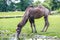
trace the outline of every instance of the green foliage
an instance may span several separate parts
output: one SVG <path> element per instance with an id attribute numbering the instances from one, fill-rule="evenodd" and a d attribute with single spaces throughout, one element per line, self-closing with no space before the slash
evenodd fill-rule
<path id="1" fill-rule="evenodd" d="M 60 15 L 50 15 L 49 17 L 49 21 L 50 25 L 47 31 L 48 32 L 40 32 L 42 29 L 44 25 L 44 18 L 43 17 L 39 19 L 35 19 L 36 27 L 38 33 L 37 34 L 49 36 L 56 36 L 60 38 L 60 30 L 59 32 L 60 28 Z M 5 32 L 2 32 L 6 34 L 15 33 L 16 32 L 17 24 L 23 19 L 21 18 L 5 18 L 1 19 L 0 17 L 0 30 Z M 0 12 L 0 16 L 10 16 L 19 15 L 23 15 L 24 12 Z M 27 33 L 27 35 L 29 35 L 31 34 L 31 29 L 29 21 L 27 23 L 23 28 L 21 33 Z M 29 30 L 28 31 L 28 29 L 29 29 Z M 7 31 L 6 32 L 6 30 L 7 30 Z M 28 36 L 28 37 L 29 37 L 30 36 Z"/>
<path id="2" fill-rule="evenodd" d="M 47 3 L 43 3 L 42 5 L 49 9 L 51 9 L 50 5 Z"/>
<path id="3" fill-rule="evenodd" d="M 24 11 L 29 5 L 33 5 L 36 6 L 41 4 L 42 3 L 38 0 L 34 3 L 33 2 L 32 4 L 33 0 L 20 0 L 20 3 L 15 3 L 11 2 L 11 5 L 8 6 L 6 2 L 6 0 L 0 0 L 0 11 L 9 11 L 20 10 Z M 60 8 L 60 1 L 56 0 L 45 0 L 44 4 L 43 2 L 42 4 L 46 7 L 51 10 L 56 10 Z"/>
<path id="4" fill-rule="evenodd" d="M 2 11 L 2 6 L 3 4 L 1 0 L 0 1 L 0 11 Z"/>
<path id="5" fill-rule="evenodd" d="M 0 11 L 7 11 L 7 7 L 6 0 L 0 0 L 0 8 L 1 10 Z"/>
<path id="6" fill-rule="evenodd" d="M 17 3 L 11 2 L 10 6 L 9 4 L 8 6 L 6 2 L 8 1 L 6 0 L 0 0 L 0 11 L 11 11 L 20 10 L 24 11 L 29 5 L 32 5 L 33 0 L 20 0 L 20 3 Z M 12 0 L 10 0 L 10 1 L 11 1 Z"/>
<path id="7" fill-rule="evenodd" d="M 6 0 L 0 0 L 0 11 L 4 12 L 14 10 L 14 5 L 13 7 L 14 3 L 11 3 L 11 5 L 9 7 L 6 2 L 8 1 Z"/>
<path id="8" fill-rule="evenodd" d="M 7 6 L 8 11 L 14 11 L 15 10 L 15 6 L 14 5 L 16 4 L 12 3 L 11 4 L 10 6 Z"/>
<path id="9" fill-rule="evenodd" d="M 33 0 L 20 0 L 21 2 L 20 1 L 21 9 L 23 11 L 30 5 L 32 5 Z"/>
<path id="10" fill-rule="evenodd" d="M 33 6 L 37 6 L 40 5 L 41 2 L 39 0 L 34 3 L 33 2 Z"/>
<path id="11" fill-rule="evenodd" d="M 51 3 L 52 5 L 51 1 L 53 0 L 45 0 L 43 4 L 42 2 L 42 5 L 51 10 Z"/>
<path id="12" fill-rule="evenodd" d="M 44 18 L 43 17 L 39 19 L 35 19 L 36 27 L 38 33 L 37 34 L 49 36 L 56 36 L 60 38 L 60 30 L 59 32 L 60 28 L 60 15 L 50 15 L 49 17 L 49 21 L 50 25 L 47 31 L 48 32 L 40 32 L 42 29 L 44 25 Z M 10 34 L 11 33 L 15 33 L 16 32 L 17 24 L 23 19 L 21 18 L 8 18 L 6 19 L 5 17 L 4 19 L 0 19 L 0 30 L 4 32 L 2 33 Z M 31 35 L 31 29 L 29 21 L 27 23 L 23 28 L 21 33 L 27 33 L 27 35 Z M 11 14 L 9 12 L 5 12 L 6 13 Z M 11 12 L 13 16 L 14 12 L 13 12 Z M 6 31 L 7 29 L 7 33 Z M 15 12 L 15 13 L 16 13 L 17 12 Z M 22 16 L 22 13 L 21 14 Z M 28 29 L 29 29 L 29 30 L 28 31 Z M 4 13 L 4 12 L 3 12 L 3 13 Z"/>
<path id="13" fill-rule="evenodd" d="M 60 8 L 60 1 L 56 0 L 47 0 L 42 4 L 51 10 L 55 10 Z"/>

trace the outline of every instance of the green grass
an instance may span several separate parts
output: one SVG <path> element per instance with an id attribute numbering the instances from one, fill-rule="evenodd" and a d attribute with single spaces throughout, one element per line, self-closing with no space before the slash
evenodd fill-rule
<path id="1" fill-rule="evenodd" d="M 25 13 L 21 11 L 17 12 L 19 11 L 15 11 L 13 12 L 0 12 L 0 16 L 11 16 L 22 15 Z"/>
<path id="2" fill-rule="evenodd" d="M 43 17 L 39 19 L 35 19 L 36 27 L 38 34 L 49 36 L 58 36 L 60 39 L 60 30 L 59 32 L 60 28 L 60 24 L 59 26 L 60 22 L 60 15 L 50 15 L 49 18 L 50 25 L 47 32 L 40 32 L 42 29 L 44 25 L 44 21 Z M 15 33 L 16 32 L 17 24 L 23 19 L 21 18 L 5 18 L 7 19 L 3 18 L 5 19 L 0 19 L 0 30 L 5 31 L 2 33 L 8 33 L 6 34 Z M 0 12 L 0 16 L 9 16 L 22 15 L 25 13 L 23 12 Z M 27 33 L 28 36 L 31 32 L 30 23 L 28 21 L 27 23 L 23 28 L 21 33 Z M 6 31 L 7 30 L 9 31 Z"/>
<path id="3" fill-rule="evenodd" d="M 40 32 L 42 29 L 44 25 L 44 21 L 43 17 L 39 19 L 35 19 L 36 28 L 38 33 L 39 34 L 49 36 L 58 36 L 60 39 L 60 15 L 50 15 L 49 18 L 50 25 L 47 31 L 48 32 Z M 0 30 L 5 30 L 3 31 L 7 30 L 9 31 L 3 33 L 12 33 L 16 32 L 17 24 L 23 19 L 21 18 L 9 18 L 5 19 L 0 19 Z M 30 23 L 28 21 L 27 23 L 23 28 L 21 33 L 27 33 L 28 36 L 31 32 Z M 8 13 L 7 12 L 7 14 L 8 14 Z M 15 14 L 14 13 L 14 15 L 15 15 Z"/>

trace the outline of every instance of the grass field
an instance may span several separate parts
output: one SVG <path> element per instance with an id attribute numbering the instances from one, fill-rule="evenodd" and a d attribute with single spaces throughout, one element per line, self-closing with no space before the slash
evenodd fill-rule
<path id="1" fill-rule="evenodd" d="M 48 29 L 47 32 L 40 32 L 41 31 L 44 25 L 44 20 L 43 17 L 39 19 L 35 19 L 36 28 L 38 33 L 37 34 L 46 35 L 46 36 L 56 36 L 60 38 L 60 15 L 49 15 L 49 23 L 50 23 L 50 25 Z M 8 33 L 10 34 L 10 33 L 15 33 L 16 32 L 17 25 L 22 20 L 22 18 L 4 18 L 3 19 L 2 18 L 0 19 L 0 30 L 4 31 L 3 33 L 7 33 L 8 34 Z M 27 33 L 28 36 L 31 33 L 30 23 L 28 21 L 27 24 L 23 28 L 21 33 Z M 7 14 L 5 13 L 4 15 L 2 11 L 2 14 L 0 14 L 0 16 L 5 16 L 5 15 L 9 15 L 7 11 Z M 12 14 L 12 13 L 14 13 L 14 12 L 11 12 L 11 14 L 10 15 L 16 15 L 16 14 Z M 19 14 L 19 11 L 17 15 L 19 14 L 19 15 L 23 15 L 23 14 Z M 17 13 L 17 12 L 16 13 Z M 3 14 L 3 15 L 2 15 Z M 7 31 L 6 30 L 7 30 Z"/>
<path id="2" fill-rule="evenodd" d="M 12 16 L 19 15 L 23 15 L 25 13 L 21 11 L 20 12 L 16 11 L 17 12 L 0 12 L 0 16 Z"/>

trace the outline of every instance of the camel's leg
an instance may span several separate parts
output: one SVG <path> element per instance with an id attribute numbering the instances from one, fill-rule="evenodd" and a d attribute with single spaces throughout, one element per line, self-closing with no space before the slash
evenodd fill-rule
<path id="1" fill-rule="evenodd" d="M 44 32 L 44 29 L 46 33 L 47 30 L 49 25 L 48 19 L 48 16 L 44 16 L 45 24 L 43 30 L 42 28 L 42 32 Z M 45 29 L 46 28 L 46 31 Z"/>
<path id="2" fill-rule="evenodd" d="M 31 24 L 32 34 L 33 32 L 33 28 L 32 25 L 33 27 L 31 19 L 29 17 L 30 26 Z"/>
<path id="3" fill-rule="evenodd" d="M 32 17 L 30 17 L 30 21 L 33 32 L 35 31 L 35 33 L 37 33 L 35 25 L 34 18 Z M 34 31 L 33 29 L 32 25 L 33 27 L 34 25 Z"/>
<path id="4" fill-rule="evenodd" d="M 49 26 L 49 24 L 48 17 L 44 18 L 46 19 L 46 28 L 45 32 L 46 32 Z"/>
<path id="5" fill-rule="evenodd" d="M 37 33 L 35 23 L 33 21 L 33 25 L 34 27 L 35 33 Z"/>
<path id="6" fill-rule="evenodd" d="M 46 22 L 44 26 L 44 27 L 41 32 L 44 32 L 45 26 L 46 28 Z"/>
<path id="7" fill-rule="evenodd" d="M 33 20 L 31 20 L 33 24 L 35 33 L 37 33 L 36 27 L 35 24 L 34 18 L 31 19 Z"/>

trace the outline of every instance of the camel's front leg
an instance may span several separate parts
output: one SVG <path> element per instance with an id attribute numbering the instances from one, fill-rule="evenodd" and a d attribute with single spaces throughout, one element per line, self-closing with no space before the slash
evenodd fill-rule
<path id="1" fill-rule="evenodd" d="M 29 21 L 31 25 L 32 32 L 33 32 L 37 33 L 34 20 L 34 17 L 30 17 L 29 20 Z M 34 26 L 34 30 L 33 28 Z"/>

